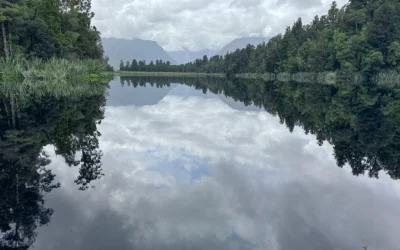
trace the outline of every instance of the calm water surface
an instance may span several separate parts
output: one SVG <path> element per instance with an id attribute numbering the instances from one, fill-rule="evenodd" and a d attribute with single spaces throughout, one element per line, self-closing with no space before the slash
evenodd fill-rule
<path id="1" fill-rule="evenodd" d="M 32 249 L 83 249 L 245 249 L 308 250 L 359 249 L 366 244 L 377 250 L 400 250 L 400 187 L 393 152 L 398 152 L 399 147 L 385 153 L 378 141 L 359 143 L 361 127 L 347 136 L 345 129 L 331 113 L 326 113 L 332 127 L 318 123 L 317 117 L 309 117 L 310 124 L 306 124 L 307 119 L 296 113 L 298 117 L 288 113 L 288 107 L 297 107 L 305 113 L 310 109 L 323 110 L 325 105 L 317 102 L 304 103 L 284 100 L 282 91 L 271 91 L 271 96 L 265 95 L 266 87 L 258 90 L 256 85 L 227 85 L 226 93 L 240 93 L 229 97 L 219 91 L 200 81 L 185 85 L 175 79 L 149 80 L 152 84 L 132 78 L 116 78 L 110 83 L 104 99 L 94 96 L 56 98 L 44 108 L 38 103 L 26 106 L 25 112 L 15 119 L 25 132 L 32 127 L 32 136 L 43 130 L 48 132 L 43 146 L 50 163 L 44 167 L 55 175 L 53 183 L 59 182 L 61 187 L 53 189 L 44 196 L 41 209 L 54 209 L 47 223 L 33 222 L 37 236 L 29 238 Z M 387 141 L 385 120 L 380 118 L 382 123 L 374 128 L 368 127 L 365 132 Z M 326 99 L 324 91 L 334 95 L 330 86 L 324 86 L 319 97 L 314 94 L 308 98 Z M 256 101 L 257 94 L 268 104 L 267 113 Z M 343 138 L 349 138 L 345 147 L 334 133 L 338 130 Z M 330 136 L 327 143 L 316 131 L 321 131 Z M 375 171 L 371 158 L 383 166 Z M 13 203 L 14 195 L 11 189 L 6 197 Z M 36 213 L 27 203 L 25 213 Z M 21 147 L 16 150 L 20 155 L 29 152 Z M 46 118 L 53 112 L 55 119 Z M 34 124 L 46 124 L 42 129 Z M 1 165 L 4 169 L 12 163 Z M 3 127 L 9 124 L 3 119 Z M 378 173 L 380 179 L 372 178 Z M 359 114 L 366 111 L 360 108 Z M 294 84 L 286 86 L 293 89 Z"/>

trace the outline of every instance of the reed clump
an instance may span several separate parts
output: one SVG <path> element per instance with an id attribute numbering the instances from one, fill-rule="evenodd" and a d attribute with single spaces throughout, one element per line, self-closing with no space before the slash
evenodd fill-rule
<path id="1" fill-rule="evenodd" d="M 22 81 L 29 80 L 27 81 L 48 80 L 71 80 L 75 81 L 79 80 L 88 81 L 96 81 L 107 76 L 105 72 L 105 66 L 103 62 L 99 60 L 93 60 L 89 59 L 81 60 L 70 60 L 54 58 L 47 61 L 39 59 L 32 59 L 28 60 L 24 58 L 17 58 L 8 59 L 0 58 L 0 81 Z"/>

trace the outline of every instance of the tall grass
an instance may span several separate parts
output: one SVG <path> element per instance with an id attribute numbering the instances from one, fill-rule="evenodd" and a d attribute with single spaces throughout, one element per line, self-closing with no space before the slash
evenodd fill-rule
<path id="1" fill-rule="evenodd" d="M 9 59 L 0 58 L 0 81 L 20 81 L 27 80 L 31 81 L 36 80 L 76 80 L 83 79 L 89 81 L 92 79 L 100 78 L 105 70 L 104 64 L 98 60 L 70 60 L 53 58 L 47 61 L 36 59 L 29 60 L 18 57 Z"/>
<path id="2" fill-rule="evenodd" d="M 58 80 L 53 79 L 49 80 L 27 80 L 21 81 L 17 83 L 10 81 L 0 81 L 0 95 L 7 96 L 11 95 L 18 96 L 24 96 L 31 95 L 39 97 L 40 96 L 52 96 L 56 97 L 71 96 L 85 96 L 100 95 L 104 94 L 106 90 L 109 86 L 108 84 L 109 80 L 100 81 L 96 81 L 96 84 L 92 84 L 89 82 L 74 82 L 66 80 Z"/>

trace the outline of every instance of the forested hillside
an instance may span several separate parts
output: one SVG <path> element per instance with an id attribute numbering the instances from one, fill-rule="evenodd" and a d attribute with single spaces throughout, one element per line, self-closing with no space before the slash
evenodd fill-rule
<path id="1" fill-rule="evenodd" d="M 260 44 L 256 46 L 249 45 L 245 48 L 228 54 L 224 57 L 215 56 L 209 59 L 205 56 L 191 63 L 170 67 L 162 67 L 156 70 L 165 70 L 185 72 L 199 72 L 232 74 L 249 73 L 282 72 L 316 72 L 340 70 L 352 72 L 358 71 L 367 72 L 385 69 L 400 69 L 400 0 L 351 0 L 348 4 L 339 9 L 335 1 L 333 2 L 327 14 L 320 17 L 316 16 L 310 24 L 304 25 L 301 18 L 297 19 L 291 27 L 287 27 L 285 32 L 270 39 L 268 43 Z M 138 71 L 143 70 L 152 71 L 155 67 L 143 67 L 130 68 L 130 70 Z"/>
<path id="2" fill-rule="evenodd" d="M 97 59 L 101 59 L 103 55 L 103 51 L 101 43 L 100 34 L 95 27 L 91 25 L 91 21 L 95 14 L 91 11 L 91 0 L 0 0 L 0 57 L 10 57 L 18 54 L 22 54 L 29 58 L 37 58 L 48 59 L 55 56 L 59 58 L 76 59 L 74 58 L 83 59 L 88 58 Z"/>
<path id="3" fill-rule="evenodd" d="M 168 51 L 168 54 L 179 64 L 185 64 L 193 61 L 204 56 L 205 55 L 209 57 L 211 57 L 217 54 L 218 51 L 214 50 L 206 49 L 207 50 L 195 51 L 186 50 L 176 51 Z"/>
<path id="4" fill-rule="evenodd" d="M 290 72 L 307 71 L 329 71 L 338 69 L 352 71 L 370 71 L 388 68 L 398 68 L 400 64 L 400 0 L 351 0 L 348 4 L 339 9 L 335 1 L 326 15 L 320 17 L 316 16 L 310 24 L 304 25 L 300 17 L 292 26 L 287 28 L 284 34 L 273 37 L 267 44 L 263 44 L 256 47 L 250 46 L 225 56 L 224 71 L 228 73 L 242 73 L 249 72 L 256 73 L 282 71 Z"/>
<path id="5" fill-rule="evenodd" d="M 121 60 L 125 61 L 134 59 L 138 60 L 143 60 L 149 62 L 152 60 L 157 60 L 170 61 L 173 65 L 174 60 L 157 42 L 149 40 L 133 39 L 104 38 L 102 39 L 105 55 L 108 56 L 111 65 L 117 68 Z"/>

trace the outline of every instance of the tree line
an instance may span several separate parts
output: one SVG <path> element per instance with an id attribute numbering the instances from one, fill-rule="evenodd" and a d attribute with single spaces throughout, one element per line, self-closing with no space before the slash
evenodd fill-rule
<path id="1" fill-rule="evenodd" d="M 101 43 L 100 32 L 90 23 L 95 14 L 91 10 L 91 0 L 0 0 L 0 57 L 8 58 L 18 55 L 23 55 L 28 58 L 35 58 L 48 59 L 54 57 L 70 59 L 103 59 L 103 48 Z"/>
<path id="2" fill-rule="evenodd" d="M 153 63 L 147 64 L 142 62 L 142 67 L 133 67 L 127 63 L 121 63 L 120 70 L 141 71 L 201 72 L 208 73 L 224 73 L 229 75 L 247 73 L 284 72 L 316 72 L 342 70 L 352 72 L 358 71 L 365 72 L 371 72 L 383 69 L 400 69 L 400 0 L 351 0 L 340 9 L 334 1 L 327 14 L 322 16 L 315 16 L 312 22 L 305 25 L 301 18 L 297 19 L 292 26 L 286 28 L 284 33 L 271 38 L 268 42 L 255 46 L 249 45 L 245 48 L 234 51 L 223 56 L 215 56 L 209 59 L 205 56 L 201 59 L 182 65 L 172 65 L 160 67 Z"/>
<path id="3" fill-rule="evenodd" d="M 119 68 L 122 71 L 147 72 L 195 72 L 218 73 L 222 73 L 224 59 L 223 56 L 219 56 L 217 55 L 210 58 L 210 60 L 206 55 L 201 59 L 197 59 L 193 62 L 189 62 L 185 64 L 177 65 L 172 65 L 169 61 L 165 62 L 161 60 L 152 61 L 148 64 L 144 61 L 138 61 L 134 59 L 130 63 L 130 61 L 125 62 L 121 61 Z"/>

